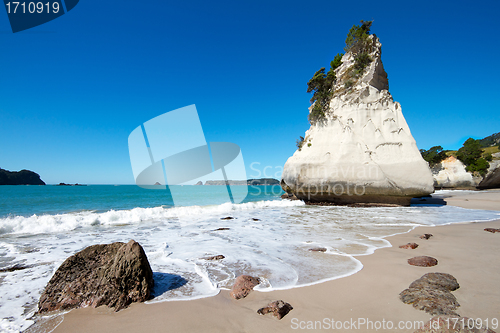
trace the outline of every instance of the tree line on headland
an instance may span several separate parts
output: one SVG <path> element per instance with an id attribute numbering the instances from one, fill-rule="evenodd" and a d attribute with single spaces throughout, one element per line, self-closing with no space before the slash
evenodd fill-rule
<path id="1" fill-rule="evenodd" d="M 478 172 L 481 176 L 485 175 L 493 158 L 492 155 L 493 150 L 491 151 L 485 151 L 485 148 L 491 147 L 500 152 L 500 132 L 481 139 L 477 139 L 470 138 L 466 140 L 461 148 L 457 151 L 444 150 L 442 146 L 434 146 L 427 150 L 423 149 L 420 150 L 423 158 L 428 162 L 431 167 L 439 163 L 452 154 L 466 166 L 466 171 L 473 173 Z"/>

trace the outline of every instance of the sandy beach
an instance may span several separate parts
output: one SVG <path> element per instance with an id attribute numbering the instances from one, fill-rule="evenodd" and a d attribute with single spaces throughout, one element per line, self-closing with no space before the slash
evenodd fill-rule
<path id="1" fill-rule="evenodd" d="M 432 316 L 399 301 L 399 293 L 408 287 L 411 282 L 430 272 L 450 273 L 459 281 L 460 288 L 453 293 L 461 305 L 457 311 L 461 316 L 485 320 L 500 319 L 500 289 L 497 278 L 500 273 L 499 257 L 500 245 L 500 233 L 485 232 L 484 227 L 500 228 L 500 220 L 491 222 L 457 224 L 435 227 L 419 227 L 408 233 L 389 237 L 392 247 L 380 249 L 371 255 L 356 257 L 363 263 L 363 269 L 354 275 L 311 286 L 271 292 L 252 292 L 246 299 L 234 300 L 229 295 L 229 291 L 223 290 L 217 296 L 189 301 L 178 301 L 149 304 L 134 304 L 128 308 L 116 313 L 104 307 L 74 310 L 64 315 L 64 319 L 54 332 L 275 332 L 284 332 L 306 330 L 331 331 L 339 320 L 343 326 L 337 326 L 337 331 L 375 332 L 377 327 L 379 332 L 390 331 L 415 332 L 414 322 L 427 322 Z M 500 190 L 476 192 L 447 192 L 439 198 L 428 200 L 443 200 L 449 205 L 472 209 L 500 210 Z M 257 310 L 276 300 L 282 300 L 291 304 L 294 309 L 280 321 L 269 315 L 263 316 L 257 314 Z M 439 261 L 437 266 L 427 268 L 412 266 L 407 263 L 408 258 L 423 255 L 434 257 Z M 400 249 L 399 245 L 416 242 L 420 246 L 415 249 Z M 423 240 L 418 237 L 426 232 L 434 235 L 428 240 Z M 384 329 L 381 325 L 388 327 L 389 320 L 395 329 Z"/>

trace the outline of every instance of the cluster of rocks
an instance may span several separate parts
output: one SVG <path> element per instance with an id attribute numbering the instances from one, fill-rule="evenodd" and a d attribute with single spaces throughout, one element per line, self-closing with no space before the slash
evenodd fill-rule
<path id="1" fill-rule="evenodd" d="M 461 316 L 455 311 L 460 305 L 456 298 L 451 292 L 457 290 L 460 286 L 456 278 L 449 274 L 433 272 L 434 273 L 427 273 L 418 279 L 412 282 L 407 289 L 403 290 L 399 295 L 401 301 L 406 304 L 410 304 L 415 308 L 426 312 L 435 316 L 414 333 L 496 333 L 484 325 L 470 324 L 469 318 Z M 408 259 L 408 263 L 415 266 L 430 267 L 438 264 L 437 259 L 426 256 L 419 256 Z M 419 245 L 415 243 L 409 243 L 398 247 L 404 249 L 415 249 Z M 434 235 L 430 234 L 424 234 L 418 238 L 428 240 Z M 500 232 L 500 229 L 486 228 L 485 231 L 494 232 Z"/>
<path id="2" fill-rule="evenodd" d="M 143 302 L 151 298 L 154 284 L 153 273 L 145 253 L 141 245 L 132 239 L 127 243 L 117 242 L 110 244 L 102 244 L 90 246 L 71 256 L 65 260 L 52 277 L 45 288 L 39 300 L 38 307 L 38 313 L 44 313 L 59 310 L 65 310 L 82 307 L 98 307 L 104 305 L 119 311 L 134 302 Z M 246 275 L 242 275 L 237 277 L 229 295 L 236 300 L 246 298 L 260 282 L 259 278 Z M 294 308 L 288 303 L 281 300 L 277 300 L 256 311 L 262 315 L 270 313 L 279 320 Z M 200 258 L 209 261 L 225 260 L 225 255 L 219 254 Z M 6 271 L 13 271 L 27 268 L 27 266 L 16 265 L 2 270 Z M 215 230 L 229 230 L 229 228 L 219 228 Z M 233 219 L 231 216 L 222 219 Z M 255 217 L 253 221 L 259 221 Z"/>

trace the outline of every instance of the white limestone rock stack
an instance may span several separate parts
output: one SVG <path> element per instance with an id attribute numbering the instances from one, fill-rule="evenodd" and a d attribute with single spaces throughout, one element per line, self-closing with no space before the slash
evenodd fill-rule
<path id="1" fill-rule="evenodd" d="M 457 189 L 474 189 L 481 181 L 483 177 L 475 176 L 471 172 L 467 172 L 464 164 L 454 156 L 449 156 L 431 169 L 434 180 L 434 187 L 437 189 L 444 189 L 448 188 Z"/>
<path id="2" fill-rule="evenodd" d="M 423 160 L 401 110 L 401 105 L 394 101 L 388 90 L 388 79 L 381 60 L 381 44 L 375 35 L 369 35 L 370 40 L 373 46 L 370 54 L 372 61 L 350 88 L 346 88 L 346 82 L 353 79 L 348 74 L 352 73 L 355 60 L 353 54 L 348 51 L 342 58 L 342 65 L 335 70 L 337 79 L 333 87 L 334 93 L 323 121 L 314 123 L 305 134 L 302 148 L 296 151 L 287 161 L 284 167 L 281 183 L 282 188 L 289 193 L 294 193 L 298 198 L 310 203 L 337 204 L 386 204 L 409 205 L 411 198 L 428 195 L 434 191 L 432 175 L 427 163 Z"/>

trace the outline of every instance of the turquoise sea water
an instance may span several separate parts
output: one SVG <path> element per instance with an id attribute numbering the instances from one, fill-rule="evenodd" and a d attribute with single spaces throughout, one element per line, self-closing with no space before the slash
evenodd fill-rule
<path id="1" fill-rule="evenodd" d="M 282 192 L 279 186 L 250 186 L 245 200 L 241 203 L 228 203 L 226 186 L 182 186 L 174 189 L 175 199 L 181 198 L 185 206 L 174 206 L 168 191 L 143 189 L 136 186 L 93 185 L 89 186 L 0 186 L 0 285 L 0 332 L 19 332 L 32 325 L 40 294 L 55 271 L 66 258 L 90 245 L 135 240 L 143 246 L 154 273 L 155 285 L 153 302 L 172 300 L 185 300 L 216 295 L 222 288 L 230 288 L 237 276 L 243 274 L 258 276 L 263 282 L 255 289 L 264 291 L 299 287 L 337 278 L 355 273 L 362 267 L 358 257 L 391 245 L 384 237 L 406 232 L 420 225 L 439 225 L 458 222 L 492 220 L 500 217 L 499 212 L 475 210 L 444 206 L 378 207 L 366 208 L 306 206 L 302 201 L 280 200 Z M 225 259 L 218 261 L 206 261 L 204 257 L 223 254 Z M 327 252 L 310 252 L 312 247 L 325 247 Z M 245 191 L 244 186 L 234 191 Z M 9 271 L 13 266 L 21 269 Z"/>
<path id="2" fill-rule="evenodd" d="M 162 206 L 166 208 L 175 206 L 170 191 L 162 190 L 153 190 L 141 188 L 135 185 L 100 185 L 78 186 L 61 186 L 47 185 L 45 186 L 0 186 L 0 217 L 21 215 L 28 216 L 35 214 L 55 214 L 85 211 L 93 211 L 102 212 L 110 210 L 125 210 L 140 207 L 146 208 Z M 212 204 L 220 204 L 224 202 L 227 195 L 227 190 L 225 186 L 171 186 L 177 189 L 176 193 L 181 193 L 182 202 L 188 205 L 199 205 L 204 206 Z M 244 202 L 279 199 L 283 192 L 280 186 L 248 186 L 248 194 Z M 241 185 L 241 190 L 245 189 Z"/>

